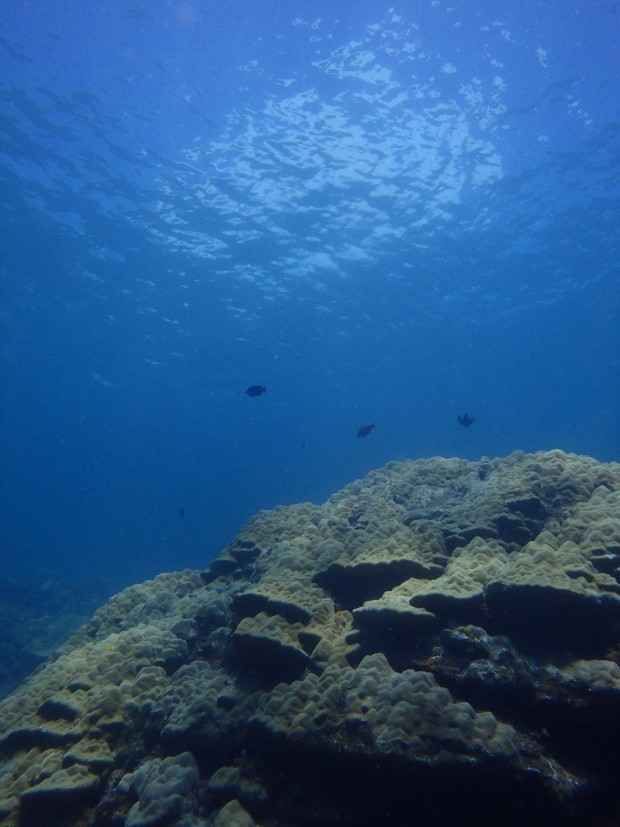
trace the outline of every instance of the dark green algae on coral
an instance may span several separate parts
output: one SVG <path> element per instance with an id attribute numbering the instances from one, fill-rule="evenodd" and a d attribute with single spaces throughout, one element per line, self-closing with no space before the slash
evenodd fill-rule
<path id="1" fill-rule="evenodd" d="M 620 716 L 620 466 L 555 451 L 472 462 L 441 458 L 393 463 L 349 485 L 321 506 L 305 503 L 258 513 L 207 570 L 165 574 L 115 595 L 43 666 L 0 705 L 0 825 L 96 825 L 100 827 L 150 825 L 348 825 L 453 824 L 606 825 L 620 821 L 616 781 L 620 766 L 617 736 Z"/>

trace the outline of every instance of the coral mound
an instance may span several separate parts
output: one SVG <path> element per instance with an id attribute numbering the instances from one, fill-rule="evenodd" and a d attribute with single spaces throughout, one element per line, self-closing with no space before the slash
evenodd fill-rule
<path id="1" fill-rule="evenodd" d="M 0 827 L 147 825 L 305 827 L 339 825 L 461 824 L 602 825 L 620 822 L 616 779 L 620 770 L 620 466 L 555 451 L 473 462 L 441 458 L 393 463 L 344 488 L 321 507 L 307 503 L 258 513 L 206 571 L 165 574 L 113 596 L 63 648 L 0 705 Z"/>

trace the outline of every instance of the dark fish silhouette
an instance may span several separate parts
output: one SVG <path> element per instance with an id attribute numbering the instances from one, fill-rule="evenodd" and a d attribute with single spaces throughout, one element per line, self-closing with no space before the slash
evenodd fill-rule
<path id="1" fill-rule="evenodd" d="M 470 426 L 475 422 L 475 418 L 470 417 L 468 413 L 463 414 L 465 415 L 459 415 L 457 418 L 458 423 L 467 429 Z"/>
<path id="2" fill-rule="evenodd" d="M 256 397 L 260 396 L 265 393 L 267 390 L 266 386 L 258 385 L 253 385 L 248 387 L 245 392 L 248 396 L 252 397 Z"/>
<path id="3" fill-rule="evenodd" d="M 362 438 L 367 436 L 371 432 L 374 427 L 375 429 L 375 423 L 363 426 L 358 430 L 357 435 L 358 438 Z"/>

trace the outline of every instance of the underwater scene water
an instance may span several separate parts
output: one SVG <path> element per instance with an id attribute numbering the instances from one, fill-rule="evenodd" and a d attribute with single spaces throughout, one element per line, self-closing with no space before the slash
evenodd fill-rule
<path id="1" fill-rule="evenodd" d="M 205 567 L 256 510 L 302 501 L 321 502 L 344 484 L 392 460 L 438 456 L 471 458 L 556 448 L 608 461 L 620 458 L 618 280 L 620 241 L 619 5 L 618 0 L 498 2 L 192 2 L 180 0 L 39 3 L 5 0 L 0 11 L 0 186 L 1 448 L 0 576 L 121 587 L 167 571 Z"/>

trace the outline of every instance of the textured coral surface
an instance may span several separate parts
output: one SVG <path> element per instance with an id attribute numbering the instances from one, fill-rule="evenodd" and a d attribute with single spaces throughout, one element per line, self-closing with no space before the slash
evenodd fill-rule
<path id="1" fill-rule="evenodd" d="M 443 458 L 393 463 L 344 488 L 321 507 L 307 503 L 258 513 L 206 571 L 165 574 L 115 595 L 43 666 L 0 705 L 0 827 L 163 825 L 278 825 L 523 824 L 605 825 L 620 823 L 616 780 L 620 769 L 620 466 L 553 451 L 474 462 Z"/>

